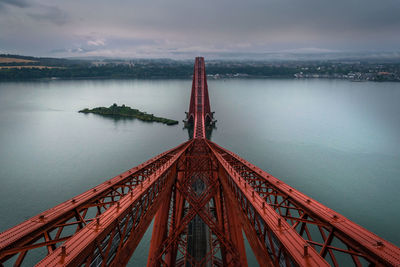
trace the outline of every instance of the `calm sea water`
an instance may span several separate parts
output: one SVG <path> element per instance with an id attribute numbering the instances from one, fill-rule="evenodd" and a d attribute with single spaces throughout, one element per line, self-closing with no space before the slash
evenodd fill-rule
<path id="1" fill-rule="evenodd" d="M 353 82 L 337 80 L 278 80 L 237 79 L 233 80 L 209 80 L 210 101 L 218 122 L 211 139 L 236 153 L 275 176 L 393 243 L 400 246 L 400 234 L 397 228 L 400 223 L 400 136 L 400 83 Z M 171 126 L 134 120 L 118 120 L 77 113 L 80 109 L 87 107 L 108 106 L 114 103 L 123 104 L 151 113 L 181 121 L 188 107 L 191 84 L 191 80 L 80 80 L 76 81 L 57 81 L 0 83 L 0 232 L 42 211 L 85 191 L 111 177 L 187 140 L 188 134 L 182 124 Z M 151 228 L 130 262 L 134 264 L 146 264 Z"/>

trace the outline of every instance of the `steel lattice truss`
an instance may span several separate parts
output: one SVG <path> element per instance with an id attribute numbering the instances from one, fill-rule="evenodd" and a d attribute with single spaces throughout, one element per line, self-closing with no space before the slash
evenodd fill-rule
<path id="1" fill-rule="evenodd" d="M 0 253 L 2 262 L 12 260 L 14 266 L 20 266 L 29 252 L 36 258 L 45 251 L 50 254 L 62 243 L 69 239 L 80 230 L 84 228 L 94 220 L 100 220 L 102 214 L 120 201 L 122 197 L 128 194 L 132 194 L 134 189 L 140 185 L 149 177 L 164 167 L 185 144 L 182 144 L 176 148 L 161 154 L 136 167 L 133 168 L 59 205 L 36 216 L 7 231 L 0 234 Z"/>
<path id="2" fill-rule="evenodd" d="M 193 139 L 159 155 L 91 189 L 0 234 L 0 266 L 60 266 L 121 266 L 126 265 L 152 221 L 154 225 L 149 251 L 148 266 L 247 266 L 247 261 L 243 233 L 244 232 L 260 266 L 400 266 L 400 249 L 325 206 L 312 199 L 229 151 L 206 139 L 206 129 L 214 121 L 210 108 L 204 63 L 204 58 L 196 58 L 194 70 L 191 100 L 187 119 L 193 126 Z"/>

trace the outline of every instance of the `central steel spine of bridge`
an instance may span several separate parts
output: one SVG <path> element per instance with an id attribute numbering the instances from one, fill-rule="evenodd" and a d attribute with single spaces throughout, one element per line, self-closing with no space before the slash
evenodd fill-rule
<path id="1" fill-rule="evenodd" d="M 202 57 L 197 57 L 195 61 L 193 76 L 192 90 L 190 102 L 189 111 L 187 114 L 187 124 L 194 125 L 193 132 L 193 138 L 206 138 L 206 127 L 210 126 L 214 123 L 213 118 L 213 114 L 211 111 L 206 76 L 204 58 Z"/>
<path id="2" fill-rule="evenodd" d="M 248 266 L 243 231 L 260 266 L 400 266 L 400 248 L 372 233 L 257 167 L 235 154 L 206 139 L 206 126 L 212 124 L 213 117 L 211 112 L 203 58 L 196 58 L 190 106 L 187 115 L 188 122 L 193 124 L 193 138 L 186 142 L 112 178 L 107 181 L 0 234 L 0 265 L 29 266 L 122 266 L 127 264 L 149 226 L 154 221 L 148 257 L 148 266 Z"/>

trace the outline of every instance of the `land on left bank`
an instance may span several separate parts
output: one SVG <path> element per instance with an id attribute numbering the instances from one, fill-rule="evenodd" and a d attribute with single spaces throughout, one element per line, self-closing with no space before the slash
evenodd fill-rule
<path id="1" fill-rule="evenodd" d="M 50 79 L 58 79 L 113 78 L 117 79 L 122 78 L 157 79 L 155 78 L 190 78 L 192 74 L 192 63 L 188 61 L 186 62 L 175 61 L 166 59 L 153 60 L 141 59 L 130 60 L 112 59 L 98 59 L 94 60 L 86 59 L 73 59 L 51 58 L 33 57 L 4 54 L 0 56 L 0 81 L 13 80 Z"/>

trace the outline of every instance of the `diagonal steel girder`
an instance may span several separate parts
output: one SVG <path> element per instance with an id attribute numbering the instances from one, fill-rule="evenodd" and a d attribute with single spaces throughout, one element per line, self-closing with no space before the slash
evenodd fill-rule
<path id="1" fill-rule="evenodd" d="M 281 225 L 286 224 L 304 240 L 311 250 L 315 251 L 333 266 L 360 266 L 365 263 L 380 266 L 393 266 L 400 265 L 400 248 L 370 232 L 341 215 L 293 188 L 233 153 L 210 141 L 207 141 L 218 160 L 224 167 L 229 175 L 239 181 L 242 189 L 251 190 L 251 194 L 260 199 L 264 210 L 268 208 L 277 214 Z M 348 256 L 347 258 L 336 256 L 340 254 Z M 254 198 L 248 200 L 253 204 Z"/>
<path id="2" fill-rule="evenodd" d="M 212 199 L 216 199 L 216 194 L 220 185 L 217 179 L 213 178 L 213 168 L 215 163 L 211 161 L 210 152 L 204 140 L 195 140 L 193 146 L 189 149 L 186 155 L 186 163 L 184 168 L 179 171 L 185 172 L 184 179 L 176 181 L 176 189 L 190 207 L 187 213 L 180 220 L 179 224 L 169 232 L 169 234 L 164 241 L 158 244 L 158 249 L 154 251 L 150 250 L 150 254 L 152 264 L 149 266 L 158 266 L 156 262 L 163 262 L 163 256 L 171 250 L 179 241 L 183 232 L 184 232 L 189 224 L 197 214 L 202 220 L 216 236 L 221 245 L 224 252 L 229 254 L 229 259 L 228 264 L 239 263 L 239 254 L 235 247 L 229 239 L 222 229 L 224 223 L 221 218 L 214 220 L 213 216 L 208 209 L 208 205 Z M 207 185 L 205 190 L 200 195 L 192 190 L 191 186 L 192 180 L 201 179 Z M 201 262 L 207 261 L 207 256 L 211 254 L 208 252 Z M 180 251 L 185 255 L 190 255 L 185 251 Z M 193 259 L 189 260 L 193 263 Z M 153 242 L 151 246 L 153 247 Z"/>
<path id="3" fill-rule="evenodd" d="M 122 173 L 107 181 L 48 210 L 43 212 L 12 228 L 0 234 L 0 263 L 7 263 L 11 262 L 14 266 L 19 266 L 24 263 L 27 254 L 33 253 L 37 250 L 43 247 L 47 248 L 47 254 L 52 253 L 54 249 L 71 237 L 71 233 L 74 234 L 81 230 L 114 205 L 123 197 L 139 186 L 143 181 L 162 168 L 178 152 L 185 149 L 191 141 L 188 141 L 172 149 L 162 153 L 143 163 Z M 29 264 L 33 264 L 31 258 Z M 41 259 L 37 257 L 37 262 Z"/>

